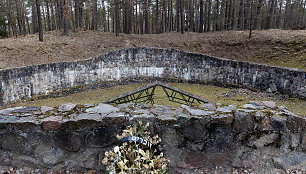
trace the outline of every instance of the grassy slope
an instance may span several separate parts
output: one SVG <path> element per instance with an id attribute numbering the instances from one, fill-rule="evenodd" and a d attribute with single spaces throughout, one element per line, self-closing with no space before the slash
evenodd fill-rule
<path id="1" fill-rule="evenodd" d="M 151 35 L 128 35 L 122 34 L 116 38 L 113 33 L 106 33 L 98 31 L 79 31 L 75 33 L 71 32 L 69 36 L 61 36 L 61 31 L 44 32 L 44 43 L 38 42 L 38 35 L 28 35 L 24 37 L 3 39 L 0 40 L 0 68 L 6 68 L 24 66 L 36 64 L 84 59 L 114 50 L 131 47 L 150 47 L 173 48 L 194 52 L 202 53 L 214 56 L 266 64 L 298 68 L 306 70 L 306 30 L 264 30 L 253 32 L 253 37 L 249 40 L 247 31 L 226 31 L 203 33 L 194 33 L 188 32 L 183 35 L 175 32 Z"/>

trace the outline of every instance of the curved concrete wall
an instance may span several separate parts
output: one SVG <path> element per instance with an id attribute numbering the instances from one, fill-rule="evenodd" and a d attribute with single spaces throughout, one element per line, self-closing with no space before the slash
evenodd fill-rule
<path id="1" fill-rule="evenodd" d="M 174 80 L 182 80 L 187 82 L 210 83 L 225 85 L 236 85 L 242 87 L 264 90 L 269 90 L 306 99 L 306 71 L 277 67 L 237 61 L 221 58 L 217 58 L 201 54 L 192 53 L 171 49 L 173 50 L 154 48 L 127 48 L 98 56 L 94 58 L 72 62 L 65 62 L 45 64 L 33 66 L 9 69 L 0 71 L 1 86 L 0 101 L 2 105 L 14 102 L 23 99 L 38 95 L 45 95 L 51 92 L 78 86 L 89 85 L 99 82 L 106 83 L 117 81 L 132 80 L 139 78 L 160 79 L 167 81 Z"/>

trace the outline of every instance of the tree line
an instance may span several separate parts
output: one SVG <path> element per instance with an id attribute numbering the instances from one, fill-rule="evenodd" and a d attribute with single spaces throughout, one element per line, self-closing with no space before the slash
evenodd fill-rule
<path id="1" fill-rule="evenodd" d="M 43 31 L 59 30 L 63 30 L 64 35 L 68 35 L 70 30 L 73 32 L 79 29 L 88 30 L 98 30 L 108 32 L 131 34 L 156 34 L 173 31 L 182 32 L 205 32 L 227 30 L 272 29 L 276 28 L 287 29 L 305 29 L 306 23 L 306 0 L 0 0 L 0 34 L 2 37 L 23 35 L 40 32 L 42 37 Z"/>

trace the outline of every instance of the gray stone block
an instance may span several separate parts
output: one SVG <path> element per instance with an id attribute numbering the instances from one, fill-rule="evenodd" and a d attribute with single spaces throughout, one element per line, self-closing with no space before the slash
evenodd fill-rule
<path id="1" fill-rule="evenodd" d="M 34 153 L 35 156 L 42 164 L 43 165 L 47 167 L 51 167 L 63 161 L 64 160 L 65 152 L 62 150 L 56 147 L 52 146 L 39 145 L 35 150 Z"/>
<path id="2" fill-rule="evenodd" d="M 271 134 L 264 135 L 260 137 L 260 138 L 253 142 L 253 145 L 257 148 L 261 148 L 265 146 L 273 143 L 279 136 L 279 135 L 275 133 L 271 133 Z"/>
<path id="3" fill-rule="evenodd" d="M 234 118 L 234 129 L 239 132 L 243 132 L 252 131 L 254 128 L 254 120 L 252 116 L 248 113 L 244 113 L 244 112 L 237 111 L 236 113 L 235 111 Z"/>
<path id="4" fill-rule="evenodd" d="M 127 117 L 125 113 L 120 112 L 118 113 L 111 113 L 108 115 L 104 117 L 103 116 L 103 121 L 107 123 L 109 125 L 117 124 L 121 124 L 126 121 L 126 117 Z"/>
<path id="5" fill-rule="evenodd" d="M 119 111 L 119 108 L 112 106 L 113 105 L 99 103 L 98 106 L 91 108 L 87 109 L 86 112 L 89 113 L 94 113 L 104 115 L 106 115 L 110 113 Z"/>
<path id="6" fill-rule="evenodd" d="M 67 104 L 63 104 L 59 106 L 58 111 L 65 112 L 67 112 L 73 110 L 76 106 L 76 104 L 68 103 Z"/>
<path id="7" fill-rule="evenodd" d="M 206 104 L 201 104 L 200 107 L 208 110 L 216 110 L 216 106 L 214 104 L 210 103 L 204 103 Z"/>
<path id="8" fill-rule="evenodd" d="M 235 110 L 235 106 L 231 105 L 227 106 L 221 107 L 218 107 L 216 111 L 219 112 L 226 113 L 230 113 L 234 111 Z"/>

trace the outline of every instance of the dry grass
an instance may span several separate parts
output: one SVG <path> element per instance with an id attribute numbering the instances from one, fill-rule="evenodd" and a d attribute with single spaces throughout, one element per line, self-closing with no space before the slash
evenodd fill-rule
<path id="1" fill-rule="evenodd" d="M 245 61 L 297 68 L 306 70 L 306 30 L 264 30 L 262 31 L 253 31 L 253 38 L 249 39 L 247 31 L 227 31 L 203 33 L 185 33 L 184 35 L 174 32 L 155 35 L 128 35 L 122 34 L 118 38 L 112 33 L 106 33 L 98 31 L 85 31 L 71 32 L 69 36 L 62 36 L 60 31 L 44 32 L 44 43 L 38 42 L 38 35 L 28 35 L 23 37 L 3 39 L 0 40 L 0 68 L 7 68 L 25 66 L 37 64 L 85 59 L 103 53 L 123 48 L 136 47 L 150 47 L 173 48 L 194 52 L 202 53 L 219 57 L 223 57 Z"/>
<path id="2" fill-rule="evenodd" d="M 265 93 L 253 92 L 248 90 L 242 89 L 235 89 L 225 88 L 207 85 L 192 84 L 172 83 L 170 85 L 204 98 L 214 102 L 226 105 L 235 104 L 233 105 L 241 106 L 251 101 L 262 101 L 269 100 L 277 102 L 278 106 L 284 105 L 288 108 L 295 113 L 306 116 L 306 101 L 298 99 L 292 98 L 286 99 L 282 99 L 282 96 L 274 97 L 276 96 L 269 96 Z M 81 92 L 64 97 L 54 98 L 39 100 L 29 101 L 16 103 L 12 105 L 5 107 L 22 106 L 47 106 L 56 107 L 60 105 L 65 103 L 84 104 L 95 104 L 117 96 L 140 87 L 145 84 L 134 84 L 132 85 L 125 85 L 85 92 Z M 156 90 L 154 98 L 155 103 L 158 104 L 174 107 L 179 107 L 181 104 L 174 103 L 169 101 L 163 91 L 159 86 Z"/>

